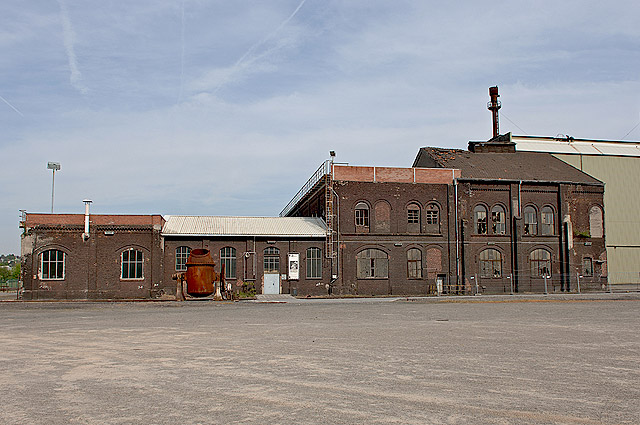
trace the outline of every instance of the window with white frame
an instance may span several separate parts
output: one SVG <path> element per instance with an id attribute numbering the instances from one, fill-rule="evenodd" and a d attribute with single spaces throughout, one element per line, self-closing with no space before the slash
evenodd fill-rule
<path id="1" fill-rule="evenodd" d="M 39 275 L 41 280 L 65 280 L 65 262 L 66 256 L 63 251 L 55 249 L 51 249 L 45 251 L 40 254 L 40 271 Z"/>
<path id="2" fill-rule="evenodd" d="M 130 248 L 121 253 L 121 279 L 126 280 L 136 280 L 143 279 L 143 252 L 134 248 Z"/>
<path id="3" fill-rule="evenodd" d="M 315 247 L 311 247 L 306 250 L 306 277 L 312 279 L 317 279 L 322 277 L 322 253 L 320 248 Z"/>
<path id="4" fill-rule="evenodd" d="M 359 202 L 355 208 L 355 222 L 356 226 L 369 227 L 369 208 L 367 204 L 363 202 Z"/>
<path id="5" fill-rule="evenodd" d="M 225 268 L 225 279 L 236 279 L 236 249 L 232 247 L 225 247 L 220 250 L 221 267 L 223 264 Z"/>
<path id="6" fill-rule="evenodd" d="M 186 246 L 181 246 L 176 248 L 175 263 L 175 271 L 187 271 L 186 263 L 191 252 L 191 248 Z"/>
<path id="7" fill-rule="evenodd" d="M 269 247 L 264 250 L 263 264 L 265 273 L 279 273 L 279 268 L 280 252 L 278 248 L 274 247 Z"/>

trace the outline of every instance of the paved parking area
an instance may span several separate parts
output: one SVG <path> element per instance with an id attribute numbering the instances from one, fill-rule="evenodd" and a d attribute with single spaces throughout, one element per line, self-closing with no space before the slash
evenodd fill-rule
<path id="1" fill-rule="evenodd" d="M 605 296 L 600 299 L 520 299 L 530 302 L 509 302 L 488 298 L 478 302 L 428 302 L 400 300 L 323 301 L 282 303 L 155 302 L 151 303 L 0 303 L 0 393 L 3 397 L 0 424 L 233 424 L 431 424 L 640 424 L 640 304 L 638 295 L 615 300 Z"/>

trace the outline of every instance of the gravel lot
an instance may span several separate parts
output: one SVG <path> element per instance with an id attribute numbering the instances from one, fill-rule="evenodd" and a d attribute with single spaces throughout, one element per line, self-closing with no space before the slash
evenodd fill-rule
<path id="1" fill-rule="evenodd" d="M 419 300 L 328 300 L 288 303 L 143 302 L 131 303 L 0 303 L 0 390 L 4 401 L 0 414 L 1 424 L 379 424 L 597 424 L 640 424 L 640 295 L 625 297 L 577 298 L 518 298 L 519 302 L 501 302 L 508 298 L 487 298 L 479 302 L 423 302 Z"/>

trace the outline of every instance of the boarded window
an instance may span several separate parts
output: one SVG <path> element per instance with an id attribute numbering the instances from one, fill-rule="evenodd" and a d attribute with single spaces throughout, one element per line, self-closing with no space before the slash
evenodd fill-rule
<path id="1" fill-rule="evenodd" d="M 593 238 L 603 238 L 603 217 L 602 210 L 599 206 L 594 206 L 590 208 L 589 214 L 590 232 L 590 236 Z"/>
<path id="2" fill-rule="evenodd" d="M 440 249 L 434 248 L 429 248 L 426 253 L 426 261 L 427 277 L 430 279 L 435 279 L 438 272 L 442 271 L 442 253 Z"/>
<path id="3" fill-rule="evenodd" d="M 420 233 L 420 207 L 416 204 L 410 204 L 407 208 L 407 231 L 410 233 Z"/>
<path id="4" fill-rule="evenodd" d="M 440 233 L 440 215 L 439 208 L 436 204 L 432 203 L 428 204 L 425 210 L 426 232 L 429 233 Z"/>
<path id="5" fill-rule="evenodd" d="M 388 256 L 385 252 L 378 249 L 366 249 L 356 254 L 357 270 L 357 276 L 359 279 L 372 278 L 388 278 Z"/>

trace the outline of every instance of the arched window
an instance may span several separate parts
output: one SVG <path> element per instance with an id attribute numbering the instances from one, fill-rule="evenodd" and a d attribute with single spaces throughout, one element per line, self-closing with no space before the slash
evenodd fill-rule
<path id="1" fill-rule="evenodd" d="M 412 203 L 407 206 L 407 231 L 410 233 L 420 233 L 420 205 Z"/>
<path id="2" fill-rule="evenodd" d="M 416 248 L 412 248 L 407 251 L 407 257 L 408 279 L 422 279 L 422 260 L 421 251 Z"/>
<path id="3" fill-rule="evenodd" d="M 429 233 L 440 233 L 440 216 L 439 209 L 438 205 L 434 204 L 435 203 L 431 203 L 426 206 L 425 210 L 426 232 Z"/>
<path id="4" fill-rule="evenodd" d="M 503 207 L 499 205 L 495 205 L 492 209 L 492 234 L 499 234 L 504 235 L 506 232 L 506 220 L 505 211 Z"/>
<path id="5" fill-rule="evenodd" d="M 134 280 L 143 279 L 143 252 L 132 248 L 131 248 L 126 250 L 121 253 L 121 279 Z"/>
<path id="6" fill-rule="evenodd" d="M 318 279 L 322 277 L 322 253 L 320 248 L 315 247 L 311 247 L 306 250 L 306 277 L 312 279 Z"/>
<path id="7" fill-rule="evenodd" d="M 485 278 L 498 278 L 502 277 L 502 259 L 501 254 L 498 250 L 489 248 L 491 249 L 486 249 L 481 252 L 479 258 L 480 273 L 480 277 Z"/>
<path id="8" fill-rule="evenodd" d="M 220 250 L 221 268 L 223 264 L 225 268 L 225 279 L 236 279 L 236 249 L 232 247 L 225 247 Z"/>
<path id="9" fill-rule="evenodd" d="M 355 207 L 355 223 L 357 227 L 369 227 L 369 206 L 364 202 L 358 202 Z"/>
<path id="10" fill-rule="evenodd" d="M 279 273 L 279 269 L 280 253 L 279 249 L 275 247 L 269 247 L 264 250 L 264 256 L 263 260 L 264 270 L 265 273 Z"/>
<path id="11" fill-rule="evenodd" d="M 602 238 L 604 233 L 603 226 L 603 218 L 602 209 L 598 206 L 592 206 L 589 211 L 590 235 L 593 238 Z"/>
<path id="12" fill-rule="evenodd" d="M 482 205 L 477 205 L 474 209 L 474 221 L 476 234 L 487 234 L 487 209 Z"/>
<path id="13" fill-rule="evenodd" d="M 191 252 L 191 248 L 186 246 L 181 246 L 176 248 L 175 259 L 175 271 L 186 271 L 186 263 Z"/>
<path id="14" fill-rule="evenodd" d="M 40 254 L 40 269 L 39 278 L 42 280 L 65 280 L 65 262 L 66 256 L 63 251 L 55 249 L 51 249 L 45 251 Z"/>
<path id="15" fill-rule="evenodd" d="M 531 206 L 526 206 L 524 209 L 524 235 L 537 235 L 537 213 L 535 208 Z"/>
<path id="16" fill-rule="evenodd" d="M 541 211 L 541 235 L 555 235 L 555 227 L 554 212 L 552 208 L 548 206 L 544 206 Z"/>
<path id="17" fill-rule="evenodd" d="M 548 250 L 542 249 L 536 249 L 530 253 L 531 272 L 531 276 L 540 278 L 547 277 L 551 277 L 551 255 Z"/>
<path id="18" fill-rule="evenodd" d="M 370 278 L 388 278 L 388 256 L 384 251 L 377 249 L 366 249 L 361 251 L 356 255 L 357 269 L 357 276 L 359 279 Z"/>

